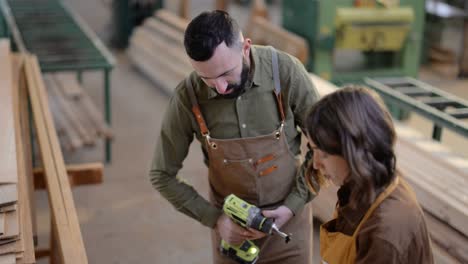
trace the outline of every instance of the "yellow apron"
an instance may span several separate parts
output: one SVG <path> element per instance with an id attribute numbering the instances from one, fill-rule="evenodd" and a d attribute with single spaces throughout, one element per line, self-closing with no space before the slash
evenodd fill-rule
<path id="1" fill-rule="evenodd" d="M 368 210 L 351 237 L 340 232 L 330 232 L 323 226 L 334 220 L 334 219 L 326 223 L 320 227 L 320 252 L 322 260 L 322 263 L 329 264 L 340 264 L 355 263 L 356 255 L 356 238 L 361 227 L 372 214 L 375 209 L 379 206 L 381 202 L 391 194 L 398 184 L 398 176 L 386 189 L 385 191 L 380 194 Z"/>

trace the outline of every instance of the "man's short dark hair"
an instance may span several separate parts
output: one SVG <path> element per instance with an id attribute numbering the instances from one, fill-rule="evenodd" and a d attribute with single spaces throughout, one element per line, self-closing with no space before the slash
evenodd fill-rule
<path id="1" fill-rule="evenodd" d="M 186 52 L 190 58 L 196 61 L 205 61 L 210 59 L 218 45 L 224 41 L 227 46 L 230 47 L 237 42 L 239 38 L 240 30 L 236 21 L 226 12 L 219 10 L 209 11 L 201 13 L 190 22 L 185 32 L 184 41 Z"/>

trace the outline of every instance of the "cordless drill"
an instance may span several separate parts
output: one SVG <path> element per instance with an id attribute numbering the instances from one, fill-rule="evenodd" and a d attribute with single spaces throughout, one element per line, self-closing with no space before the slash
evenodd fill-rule
<path id="1" fill-rule="evenodd" d="M 231 194 L 225 198 L 223 209 L 224 213 L 230 217 L 235 222 L 241 226 L 247 228 L 252 228 L 270 235 L 273 230 L 282 237 L 284 238 L 287 244 L 290 240 L 290 235 L 281 232 L 274 222 L 274 219 L 264 217 L 261 212 L 261 209 L 244 201 L 233 194 Z M 221 252 L 242 264 L 253 264 L 257 262 L 259 253 L 259 249 L 252 241 L 246 240 L 240 245 L 230 245 L 222 239 L 220 248 Z"/>

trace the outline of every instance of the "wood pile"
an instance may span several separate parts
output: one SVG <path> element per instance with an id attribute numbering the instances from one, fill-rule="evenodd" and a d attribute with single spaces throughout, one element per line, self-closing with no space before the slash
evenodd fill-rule
<path id="1" fill-rule="evenodd" d="M 184 48 L 183 41 L 185 29 L 188 24 L 188 21 L 166 10 L 162 9 L 155 12 L 154 16 L 146 19 L 142 26 L 136 28 L 130 40 L 130 44 L 127 51 L 133 64 L 154 83 L 165 91 L 170 95 L 180 81 L 181 81 L 193 71 Z M 308 60 L 308 49 L 306 41 L 302 38 L 277 26 L 272 24 L 262 17 L 253 15 L 248 26 L 245 37 L 251 38 L 254 44 L 270 45 L 276 48 L 287 52 L 296 57 L 304 63 Z"/>
<path id="2" fill-rule="evenodd" d="M 188 22 L 166 10 L 158 10 L 154 16 L 146 19 L 142 26 L 135 29 L 130 41 L 130 45 L 127 51 L 133 64 L 153 82 L 169 94 L 171 94 L 173 90 L 192 70 L 183 45 L 183 34 Z"/>
<path id="3" fill-rule="evenodd" d="M 49 103 L 57 131 L 63 150 L 68 151 L 74 151 L 86 146 L 94 146 L 99 138 L 112 139 L 113 135 L 110 129 L 104 120 L 103 116 L 87 93 L 78 82 L 73 74 L 63 73 L 56 73 L 54 74 L 44 74 L 44 80 L 48 94 Z"/>
<path id="4" fill-rule="evenodd" d="M 270 45 L 276 48 L 276 49 L 284 51 L 297 58 L 304 64 L 306 64 L 308 59 L 308 48 L 307 41 L 303 38 L 285 29 L 270 22 L 262 16 L 252 16 L 249 25 L 246 31 L 246 37 L 251 38 L 253 43 L 261 45 Z"/>
<path id="5" fill-rule="evenodd" d="M 457 77 L 459 72 L 459 63 L 456 56 L 455 52 L 449 49 L 440 46 L 432 45 L 429 50 L 429 63 L 432 70 L 442 76 L 453 79 Z"/>
<path id="6" fill-rule="evenodd" d="M 28 156 L 24 154 L 29 150 L 21 140 L 23 131 L 19 130 L 20 124 L 19 107 L 20 109 L 18 88 L 19 78 L 19 67 L 22 61 L 10 53 L 9 41 L 1 40 L 0 43 L 0 118 L 2 126 L 0 130 L 0 263 L 35 263 L 31 218 L 31 198 L 28 191 L 28 187 L 27 176 L 30 171 L 30 167 L 25 166 Z"/>
<path id="7" fill-rule="evenodd" d="M 415 191 L 419 202 L 424 210 L 429 231 L 431 236 L 434 256 L 437 263 L 468 263 L 468 192 L 468 160 L 452 152 L 440 143 L 426 138 L 420 133 L 394 120 L 398 137 L 396 145 L 397 168 Z M 331 186 L 320 191 L 318 197 L 314 199 L 314 216 L 324 222 L 330 220 L 337 200 L 336 195 L 337 187 Z M 312 80 L 322 96 L 338 88 L 314 75 L 310 75 Z"/>
<path id="8" fill-rule="evenodd" d="M 101 183 L 103 167 L 101 163 L 82 164 L 65 166 L 56 131 L 53 123 L 47 94 L 37 60 L 34 56 L 23 54 L 11 54 L 8 40 L 0 40 L 0 118 L 1 122 L 0 137 L 0 263 L 10 264 L 17 263 L 36 263 L 36 259 L 44 257 L 50 257 L 50 263 L 75 263 L 84 264 L 88 262 L 72 195 L 71 187 L 79 185 Z M 50 248 L 41 249 L 35 248 L 34 242 L 37 237 L 34 201 L 34 189 L 45 189 L 48 196 L 51 214 L 51 223 Z M 31 119 L 35 126 L 38 145 L 43 168 L 32 168 L 32 161 L 30 124 Z"/>

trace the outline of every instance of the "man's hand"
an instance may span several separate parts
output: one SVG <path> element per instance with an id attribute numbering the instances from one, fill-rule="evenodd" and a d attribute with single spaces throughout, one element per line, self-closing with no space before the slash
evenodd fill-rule
<path id="1" fill-rule="evenodd" d="M 287 207 L 283 205 L 273 210 L 263 210 L 262 213 L 265 217 L 269 218 L 273 218 L 275 219 L 275 223 L 279 229 L 293 217 L 293 214 L 291 210 Z"/>
<path id="2" fill-rule="evenodd" d="M 257 239 L 256 237 L 261 234 L 265 235 L 265 234 L 256 230 L 244 228 L 232 221 L 227 215 L 223 213 L 218 219 L 215 228 L 219 235 L 224 240 L 229 244 L 234 245 L 239 245 L 246 240 L 252 240 Z"/>

